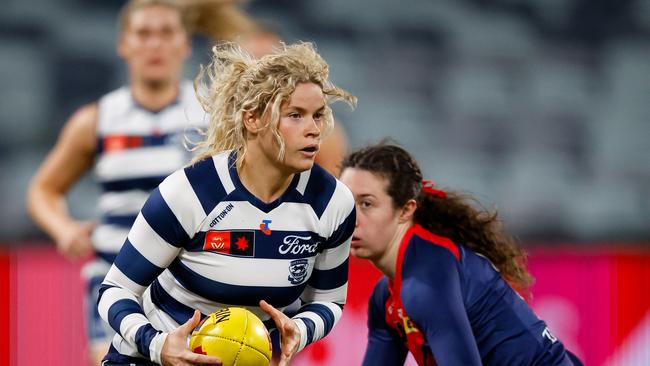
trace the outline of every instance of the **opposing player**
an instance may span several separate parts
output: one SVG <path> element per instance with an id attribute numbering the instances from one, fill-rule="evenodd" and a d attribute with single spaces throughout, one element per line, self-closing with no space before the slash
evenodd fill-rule
<path id="1" fill-rule="evenodd" d="M 215 47 L 212 64 L 204 73 L 209 83 L 207 94 L 202 96 L 203 105 L 211 120 L 201 153 L 192 165 L 170 175 L 153 191 L 136 220 L 100 291 L 99 313 L 118 333 L 105 360 L 105 365 L 143 365 L 218 364 L 218 359 L 190 352 L 186 338 L 202 317 L 222 307 L 232 305 L 245 306 L 263 319 L 280 334 L 280 365 L 286 365 L 294 354 L 310 343 L 326 336 L 341 316 L 347 288 L 349 246 L 355 222 L 354 200 L 348 188 L 313 162 L 321 140 L 331 128 L 333 119 L 329 103 L 338 99 L 354 104 L 356 98 L 328 82 L 328 66 L 309 43 L 298 43 L 256 60 L 233 44 Z M 290 319 L 285 313 L 295 313 Z"/>
<path id="2" fill-rule="evenodd" d="M 98 288 L 124 241 L 130 227 L 149 194 L 165 177 L 191 160 L 183 143 L 185 136 L 197 126 L 207 125 L 207 119 L 195 95 L 191 81 L 181 79 L 183 63 L 190 54 L 190 45 L 181 10 L 177 2 L 170 0 L 132 0 L 125 5 L 120 16 L 120 34 L 117 47 L 119 54 L 128 65 L 129 84 L 102 97 L 98 102 L 80 108 L 65 125 L 56 144 L 38 170 L 31 183 L 27 198 L 28 209 L 32 217 L 56 243 L 59 252 L 68 257 L 75 258 L 94 251 L 96 257 L 83 271 L 87 281 L 87 326 L 91 364 L 98 365 L 105 354 L 114 333 L 99 317 L 96 308 Z M 85 172 L 94 168 L 95 177 L 104 189 L 98 203 L 101 218 L 98 224 L 79 221 L 69 215 L 65 203 L 66 193 Z"/>
<path id="3" fill-rule="evenodd" d="M 470 204 L 472 198 L 455 192 L 438 190 L 429 182 L 424 182 L 417 162 L 403 149 L 394 145 L 382 144 L 361 149 L 344 159 L 341 179 L 352 191 L 356 201 L 357 219 L 351 247 L 353 256 L 370 260 L 385 275 L 377 284 L 369 301 L 368 328 L 368 342 L 363 365 L 402 365 L 409 350 L 419 365 L 581 365 L 580 361 L 567 351 L 562 344 L 537 317 L 512 287 L 526 294 L 531 278 L 524 265 L 524 253 L 501 229 L 496 213 L 476 208 Z"/>

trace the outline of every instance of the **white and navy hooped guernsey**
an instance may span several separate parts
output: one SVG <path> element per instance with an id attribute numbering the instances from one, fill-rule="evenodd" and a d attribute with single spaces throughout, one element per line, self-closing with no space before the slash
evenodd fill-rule
<path id="1" fill-rule="evenodd" d="M 133 98 L 130 88 L 125 86 L 103 96 L 98 103 L 99 114 L 97 125 L 97 153 L 94 174 L 102 189 L 98 204 L 100 218 L 99 223 L 93 233 L 93 243 L 96 255 L 110 265 L 119 251 L 138 213 L 152 190 L 158 186 L 164 178 L 189 162 L 192 156 L 183 143 L 184 137 L 192 138 L 196 133 L 196 128 L 208 127 L 206 115 L 198 102 L 191 82 L 185 79 L 180 85 L 179 95 L 176 101 L 158 111 L 148 110 L 138 104 Z"/>
<path id="2" fill-rule="evenodd" d="M 117 332 L 106 359 L 117 363 L 152 361 L 160 364 L 160 353 L 167 333 L 188 320 L 196 308 L 205 316 L 219 307 L 232 305 L 245 306 L 264 320 L 270 319 L 257 305 L 261 299 L 286 312 L 296 304 L 300 307 L 293 317 L 301 332 L 300 349 L 326 335 L 341 317 L 347 291 L 349 245 L 355 224 L 354 200 L 348 188 L 318 166 L 295 176 L 286 192 L 274 202 L 267 204 L 256 198 L 241 184 L 234 164 L 236 152 L 228 151 L 171 174 L 153 191 L 136 220 L 123 247 L 110 270 L 100 290 L 99 313 Z"/>

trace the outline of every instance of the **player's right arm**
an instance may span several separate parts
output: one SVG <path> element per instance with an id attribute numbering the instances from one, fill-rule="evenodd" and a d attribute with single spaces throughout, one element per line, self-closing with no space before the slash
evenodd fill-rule
<path id="1" fill-rule="evenodd" d="M 98 309 L 100 315 L 120 336 L 143 356 L 159 364 L 168 365 L 181 365 L 218 364 L 218 359 L 193 353 L 188 348 L 187 337 L 201 318 L 196 314 L 184 324 L 168 333 L 154 328 L 140 305 L 143 292 L 177 256 L 195 233 L 194 229 L 205 216 L 197 199 L 183 170 L 179 170 L 168 177 L 152 192 L 137 217 L 119 253 L 105 278 L 99 291 Z"/>
<path id="2" fill-rule="evenodd" d="M 29 186 L 26 201 L 28 212 L 34 220 L 56 243 L 58 250 L 67 257 L 74 258 L 88 253 L 92 247 L 90 236 L 94 224 L 90 222 L 81 222 L 74 219 L 69 215 L 64 197 L 68 191 L 86 171 L 92 167 L 95 152 L 96 138 L 96 127 L 98 116 L 98 109 L 97 104 L 90 104 L 79 109 L 66 123 L 55 145 L 49 153 L 35 174 Z"/>
<path id="3" fill-rule="evenodd" d="M 393 329 L 389 328 L 385 320 L 385 310 L 384 305 L 387 298 L 387 280 L 384 278 L 377 283 L 369 300 L 368 311 L 368 342 L 362 366 L 381 365 L 403 365 L 407 355 L 407 350 L 398 336 Z"/>

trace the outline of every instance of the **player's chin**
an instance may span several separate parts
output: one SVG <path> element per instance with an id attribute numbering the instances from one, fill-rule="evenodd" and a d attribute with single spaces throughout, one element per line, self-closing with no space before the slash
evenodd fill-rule
<path id="1" fill-rule="evenodd" d="M 142 73 L 144 74 L 142 78 L 147 82 L 152 83 L 161 83 L 168 82 L 173 79 L 173 74 L 169 67 L 165 67 L 160 65 L 158 66 L 151 67 Z"/>
<path id="2" fill-rule="evenodd" d="M 308 170 L 312 168 L 314 164 L 314 158 L 305 157 L 301 156 L 297 156 L 294 160 L 293 158 L 290 164 L 289 164 L 292 169 L 297 172 L 302 172 Z"/>
<path id="3" fill-rule="evenodd" d="M 356 246 L 358 247 L 352 246 L 350 250 L 350 254 L 355 257 L 358 258 L 362 259 L 366 259 L 370 258 L 370 254 L 368 250 L 362 247 Z"/>

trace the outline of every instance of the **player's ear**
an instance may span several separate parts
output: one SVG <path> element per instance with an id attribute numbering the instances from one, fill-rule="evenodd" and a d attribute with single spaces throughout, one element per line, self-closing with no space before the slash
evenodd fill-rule
<path id="1" fill-rule="evenodd" d="M 243 119 L 242 121 L 247 131 L 254 134 L 259 132 L 262 128 L 263 127 L 261 121 L 258 117 L 255 117 L 253 113 L 246 111 L 248 112 L 244 112 Z"/>
<path id="2" fill-rule="evenodd" d="M 415 212 L 417 208 L 417 202 L 413 199 L 409 199 L 404 206 L 402 206 L 398 222 L 401 224 L 412 220 Z"/>
<path id="3" fill-rule="evenodd" d="M 124 36 L 123 34 L 120 34 L 117 41 L 116 48 L 118 54 L 122 59 L 126 59 L 127 55 L 128 57 L 127 47 L 125 43 Z"/>

